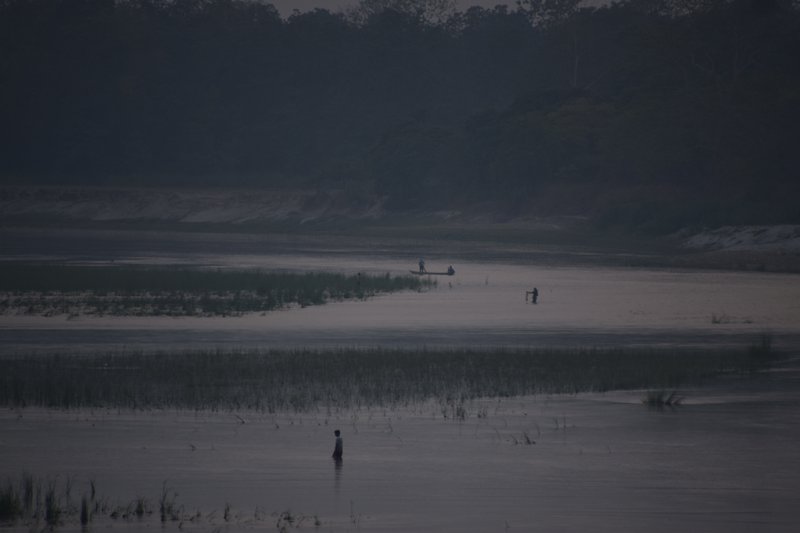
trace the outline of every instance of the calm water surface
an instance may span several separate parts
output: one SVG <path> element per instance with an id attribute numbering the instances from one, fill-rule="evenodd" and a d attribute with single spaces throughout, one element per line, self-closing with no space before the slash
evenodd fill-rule
<path id="1" fill-rule="evenodd" d="M 202 520 L 182 524 L 183 530 L 275 530 L 276 514 L 288 510 L 307 518 L 300 529 L 314 529 L 313 516 L 320 518 L 322 531 L 499 531 L 589 531 L 794 532 L 800 520 L 800 390 L 796 370 L 766 373 L 753 380 L 725 380 L 710 388 L 682 391 L 686 404 L 676 410 L 654 411 L 641 406 L 642 392 L 484 400 L 468 403 L 465 420 L 454 421 L 435 403 L 392 410 L 372 409 L 304 414 L 219 413 L 14 410 L 0 411 L 0 477 L 17 477 L 25 471 L 44 478 L 72 479 L 76 499 L 94 478 L 101 496 L 121 506 L 143 496 L 155 510 L 165 480 L 187 512 L 201 511 Z M 454 277 L 440 277 L 435 289 L 236 318 L 130 318 L 0 317 L 0 355 L 38 350 L 180 349 L 202 347 L 362 346 L 723 345 L 747 346 L 768 332 L 778 348 L 792 352 L 800 346 L 800 283 L 795 275 L 576 267 L 455 260 L 443 255 L 427 257 L 430 270 L 457 269 Z M 153 251 L 108 247 L 116 263 L 205 265 L 209 267 L 403 274 L 416 267 L 417 253 L 299 253 L 271 250 L 205 250 L 190 241 L 183 247 Z M 161 527 L 156 514 L 141 521 L 100 521 L 93 529 L 150 530 Z M 100 262 L 107 260 L 95 250 L 80 255 L 67 245 L 47 251 L 52 259 Z M 346 460 L 338 470 L 330 459 L 335 428 L 343 430 Z M 14 258 L 44 258 L 44 251 L 18 248 Z M 525 290 L 539 288 L 539 304 L 525 302 Z M 221 519 L 227 503 L 235 516 L 229 523 Z M 76 524 L 65 524 L 63 531 L 79 530 Z M 178 531 L 178 524 L 169 523 L 163 529 Z"/>
<path id="2" fill-rule="evenodd" d="M 229 530 L 274 529 L 275 519 L 262 516 L 285 511 L 320 519 L 323 531 L 542 531 L 694 531 L 699 532 L 794 531 L 800 514 L 800 416 L 798 388 L 782 389 L 788 378 L 767 375 L 757 383 L 729 383 L 714 389 L 686 391 L 686 404 L 676 410 L 654 411 L 640 405 L 641 392 L 487 400 L 469 403 L 465 420 L 444 419 L 442 408 L 434 403 L 396 410 L 366 409 L 360 411 L 276 416 L 242 413 L 244 424 L 234 414 L 150 412 L 146 413 L 21 411 L 0 413 L 0 470 L 10 474 L 25 470 L 35 475 L 71 477 L 75 493 L 87 491 L 89 477 L 95 479 L 99 494 L 124 506 L 138 496 L 157 503 L 164 481 L 179 494 L 176 502 L 205 516 L 200 522 L 183 527 L 200 531 L 222 525 Z M 344 434 L 345 460 L 339 469 L 330 458 L 336 427 Z M 140 530 L 158 526 L 157 517 L 138 522 L 115 521 L 114 528 Z M 226 524 L 221 517 L 225 504 L 231 504 L 236 518 Z"/>

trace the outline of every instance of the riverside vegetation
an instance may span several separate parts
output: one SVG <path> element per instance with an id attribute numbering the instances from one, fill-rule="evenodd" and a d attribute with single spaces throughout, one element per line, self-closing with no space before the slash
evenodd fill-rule
<path id="1" fill-rule="evenodd" d="M 467 210 L 490 203 L 499 215 L 579 214 L 604 227 L 621 227 L 654 234 L 668 234 L 685 227 L 797 223 L 798 180 L 789 179 L 800 162 L 795 143 L 800 134 L 799 3 L 788 0 L 518 1 L 488 9 L 473 6 L 459 12 L 453 0 L 360 0 L 344 13 L 319 9 L 282 16 L 267 0 L 105 1 L 7 0 L 0 2 L 0 124 L 0 182 L 9 184 L 228 187 L 343 191 L 351 207 L 362 207 L 381 197 L 390 210 Z"/>
<path id="2" fill-rule="evenodd" d="M 73 477 L 67 477 L 62 480 L 55 478 L 42 479 L 25 472 L 17 479 L 6 478 L 4 485 L 0 485 L 0 525 L 22 523 L 37 531 L 41 526 L 51 530 L 57 527 L 77 521 L 85 528 L 98 518 L 124 522 L 142 521 L 157 513 L 162 524 L 169 522 L 175 522 L 179 530 L 183 529 L 185 523 L 200 525 L 212 525 L 238 523 L 259 523 L 275 521 L 278 531 L 286 531 L 289 527 L 299 528 L 303 525 L 318 527 L 323 524 L 318 516 L 308 516 L 288 510 L 270 513 L 257 508 L 250 514 L 237 513 L 227 502 L 220 518 L 215 510 L 207 513 L 197 510 L 192 511 L 177 502 L 177 493 L 164 482 L 158 502 L 154 502 L 141 496 L 124 503 L 114 503 L 98 494 L 95 481 L 90 479 L 86 490 L 82 492 L 79 501 L 75 496 L 76 489 Z"/>
<path id="3" fill-rule="evenodd" d="M 767 337 L 747 349 L 680 349 L 676 348 L 624 349 L 454 349 L 433 351 L 418 349 L 243 350 L 190 351 L 155 353 L 125 352 L 94 353 L 85 355 L 44 354 L 7 356 L 0 360 L 0 405 L 17 408 L 31 406 L 64 409 L 112 407 L 130 409 L 252 410 L 262 412 L 305 412 L 327 408 L 328 412 L 365 407 L 402 406 L 432 400 L 441 403 L 443 413 L 458 413 L 454 418 L 466 419 L 468 400 L 484 397 L 508 397 L 544 393 L 571 393 L 628 389 L 670 389 L 700 384 L 708 378 L 727 373 L 748 374 L 766 367 L 780 359 Z"/>
<path id="4" fill-rule="evenodd" d="M 383 293 L 405 290 L 423 290 L 436 282 L 409 276 L 396 277 L 389 275 L 348 275 L 332 273 L 273 273 L 255 270 L 209 270 L 171 267 L 89 266 L 9 263 L 0 265 L 0 314 L 21 314 L 46 316 L 63 315 L 179 316 L 224 316 L 275 310 L 292 305 L 307 306 L 348 299 L 363 299 Z"/>

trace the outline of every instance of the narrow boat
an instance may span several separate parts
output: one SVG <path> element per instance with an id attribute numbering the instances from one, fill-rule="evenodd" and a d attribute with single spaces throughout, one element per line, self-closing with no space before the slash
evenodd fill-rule
<path id="1" fill-rule="evenodd" d="M 455 274 L 455 270 L 439 272 L 426 271 L 410 270 L 409 272 L 412 274 L 421 276 L 424 275 L 436 275 L 451 276 Z"/>

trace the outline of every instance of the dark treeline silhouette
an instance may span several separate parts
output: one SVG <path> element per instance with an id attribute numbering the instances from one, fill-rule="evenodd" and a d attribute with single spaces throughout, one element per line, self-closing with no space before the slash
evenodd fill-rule
<path id="1" fill-rule="evenodd" d="M 222 185 L 256 187 L 322 187 L 348 190 L 354 199 L 386 196 L 389 209 L 422 209 L 469 206 L 484 201 L 508 213 L 590 213 L 599 223 L 665 231 L 689 224 L 800 222 L 798 171 L 800 167 L 800 12 L 792 2 L 776 0 L 633 0 L 590 9 L 575 0 L 521 0 L 515 8 L 454 10 L 447 0 L 366 0 L 345 14 L 319 10 L 282 18 L 271 4 L 250 0 L 0 0 L 0 175 L 5 182 L 96 185 Z"/>

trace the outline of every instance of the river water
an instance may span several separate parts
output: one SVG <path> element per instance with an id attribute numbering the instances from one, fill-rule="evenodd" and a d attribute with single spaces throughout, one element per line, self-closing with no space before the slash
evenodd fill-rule
<path id="1" fill-rule="evenodd" d="M 0 475 L 15 479 L 24 471 L 43 478 L 72 481 L 74 499 L 86 491 L 91 478 L 107 503 L 122 505 L 143 496 L 156 514 L 129 520 L 101 518 L 92 529 L 150 530 L 161 526 L 156 511 L 164 482 L 177 493 L 176 502 L 197 519 L 164 524 L 167 530 L 275 530 L 281 513 L 290 510 L 299 529 L 330 531 L 602 531 L 795 532 L 800 519 L 800 381 L 793 365 L 751 378 L 729 378 L 702 389 L 681 391 L 685 403 L 674 410 L 654 411 L 642 406 L 643 391 L 477 400 L 467 405 L 465 417 L 454 419 L 438 404 L 415 405 L 395 410 L 372 409 L 304 414 L 221 413 L 11 410 L 0 412 Z M 0 317 L 0 355 L 44 351 L 185 349 L 198 347 L 459 346 L 750 345 L 768 333 L 776 347 L 794 355 L 800 345 L 800 284 L 793 275 L 508 263 L 485 258 L 458 259 L 435 253 L 426 258 L 429 270 L 456 269 L 456 276 L 437 278 L 437 287 L 427 290 L 235 318 L 83 318 L 7 316 Z M 216 249 L 188 246 L 171 249 L 114 249 L 115 263 L 204 265 L 209 267 L 403 274 L 417 265 L 412 253 L 333 253 L 290 250 Z M 59 250 L 18 250 L 5 259 L 45 258 L 101 264 L 109 259 L 95 250 L 77 255 L 69 246 Z M 330 458 L 334 428 L 344 432 L 345 460 L 338 467 Z M 540 293 L 535 306 L 525 296 L 535 285 Z M 227 522 L 223 517 L 226 504 L 232 509 Z M 62 530 L 79 530 L 73 522 Z"/>
<path id="2" fill-rule="evenodd" d="M 464 420 L 445 419 L 440 405 L 429 404 L 391 411 L 368 409 L 347 412 L 268 416 L 244 413 L 110 412 L 58 412 L 33 410 L 0 413 L 0 470 L 9 475 L 25 470 L 37 476 L 72 480 L 73 499 L 88 492 L 89 478 L 95 481 L 99 498 L 123 508 L 136 498 L 144 497 L 155 514 L 131 520 L 98 518 L 95 527 L 139 531 L 158 527 L 158 500 L 164 485 L 175 491 L 186 516 L 201 515 L 194 523 L 185 519 L 182 530 L 274 530 L 278 514 L 287 511 L 304 520 L 302 529 L 328 531 L 536 531 L 795 532 L 800 510 L 799 391 L 775 384 L 769 374 L 756 383 L 727 383 L 721 388 L 682 391 L 687 398 L 683 407 L 657 412 L 640 405 L 641 393 L 488 399 L 468 404 Z M 330 459 L 336 428 L 343 430 L 345 457 L 339 466 Z M 222 519 L 226 504 L 232 509 L 229 521 Z M 169 521 L 164 529 L 178 531 L 178 523 Z"/>

